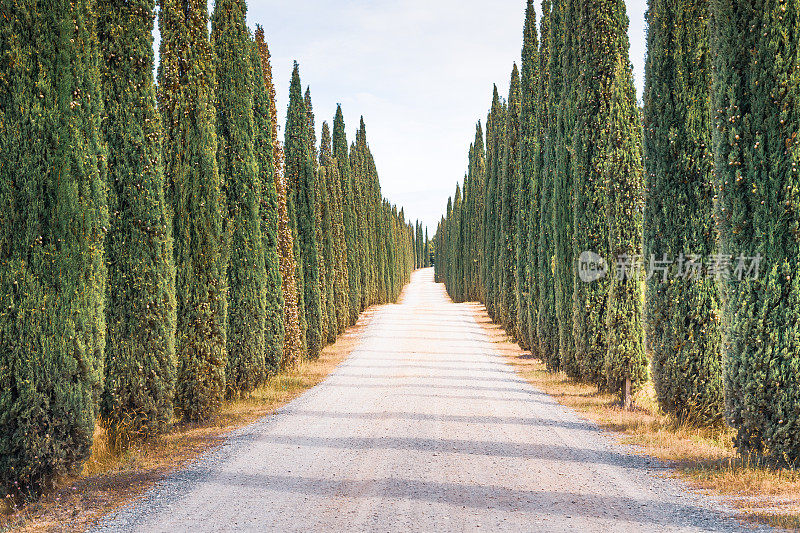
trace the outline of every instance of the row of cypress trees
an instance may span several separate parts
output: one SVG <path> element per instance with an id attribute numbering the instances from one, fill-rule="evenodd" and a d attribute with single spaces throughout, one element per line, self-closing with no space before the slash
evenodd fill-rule
<path id="1" fill-rule="evenodd" d="M 513 65 L 508 98 L 502 100 L 495 87 L 485 133 L 478 123 L 463 187 L 459 184 L 436 233 L 436 269 L 455 300 L 477 299 L 485 302 L 490 316 L 505 327 L 524 346 L 543 358 L 551 370 L 565 369 L 573 376 L 620 393 L 625 399 L 648 378 L 641 321 L 643 280 L 634 276 L 624 279 L 601 279 L 594 283 L 583 283 L 571 263 L 585 249 L 608 257 L 641 255 L 643 182 L 639 118 L 628 55 L 627 20 L 623 1 L 587 2 L 564 0 L 543 3 L 544 18 L 538 31 L 532 0 L 527 6 L 521 71 Z"/>
<path id="2" fill-rule="evenodd" d="M 746 2 L 738 0 L 650 0 L 644 109 L 637 109 L 628 56 L 627 17 L 621 0 L 543 0 L 544 17 L 537 33 L 532 1 L 527 4 L 521 75 L 514 67 L 507 101 L 495 91 L 485 131 L 478 125 L 463 186 L 458 185 L 434 238 L 437 274 L 455 301 L 482 300 L 491 316 L 553 369 L 624 396 L 646 382 L 650 370 L 661 408 L 678 419 L 702 426 L 727 422 L 737 429 L 738 450 L 792 465 L 800 458 L 800 393 L 797 330 L 800 323 L 797 176 L 800 151 L 797 78 L 800 16 L 784 2 Z M 609 259 L 608 269 L 620 271 L 619 256 L 668 263 L 667 271 L 606 276 L 588 284 L 580 279 L 579 258 L 587 250 Z M 722 263 L 723 275 L 688 276 L 679 272 L 692 257 L 706 261 L 706 275 Z M 744 259 L 749 259 L 747 276 L 741 271 Z"/>
<path id="3" fill-rule="evenodd" d="M 320 351 L 356 320 L 365 306 L 395 300 L 416 264 L 415 225 L 406 222 L 404 213 L 383 198 L 362 119 L 356 142 L 348 148 L 341 109 L 337 109 L 333 134 L 325 123 L 318 148 L 309 91 L 302 97 L 297 65 L 292 80 L 284 143 L 280 144 L 269 52 L 261 27 L 251 36 L 244 0 L 219 0 L 215 5 L 209 35 L 207 2 L 198 0 L 159 0 L 160 60 L 155 87 L 153 37 L 155 0 L 85 0 L 48 2 L 26 0 L 14 3 L 0 21 L 0 333 L 0 488 L 8 495 L 32 496 L 46 489 L 58 476 L 80 466 L 89 454 L 98 415 L 117 447 L 164 432 L 176 417 L 197 422 L 212 417 L 224 399 L 249 394 L 270 375 Z"/>
<path id="4" fill-rule="evenodd" d="M 426 227 L 423 233 L 423 225 L 418 219 L 414 224 L 413 244 L 414 252 L 414 263 L 416 269 L 427 268 L 431 266 L 430 261 L 431 261 L 428 235 Z"/>

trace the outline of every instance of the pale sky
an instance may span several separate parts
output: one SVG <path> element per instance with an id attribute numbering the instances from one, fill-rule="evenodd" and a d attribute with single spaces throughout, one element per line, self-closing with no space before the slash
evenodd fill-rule
<path id="1" fill-rule="evenodd" d="M 273 58 L 280 122 L 285 121 L 289 82 L 293 60 L 298 60 L 303 85 L 310 85 L 319 134 L 323 119 L 331 123 L 337 103 L 342 103 L 349 141 L 353 139 L 360 115 L 364 115 L 370 146 L 376 160 L 384 197 L 404 208 L 408 218 L 421 220 L 429 229 L 431 238 L 457 182 L 462 180 L 467 166 L 467 155 L 477 119 L 484 122 L 490 103 L 493 82 L 506 97 L 512 64 L 520 61 L 526 0 L 343 0 L 336 2 L 317 0 L 251 0 L 247 19 L 252 28 L 257 22 L 263 25 Z M 631 57 L 640 99 L 644 73 L 646 0 L 627 0 L 630 27 Z"/>

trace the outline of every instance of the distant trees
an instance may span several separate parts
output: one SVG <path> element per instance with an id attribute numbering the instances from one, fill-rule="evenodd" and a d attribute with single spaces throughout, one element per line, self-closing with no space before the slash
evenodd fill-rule
<path id="1" fill-rule="evenodd" d="M 333 134 L 325 122 L 318 147 L 309 89 L 302 97 L 298 68 L 293 79 L 286 133 L 286 157 L 277 136 L 278 125 L 269 51 L 260 26 L 252 37 L 245 23 L 246 7 L 244 0 L 219 0 L 215 5 L 209 38 L 207 4 L 188 0 L 159 0 L 161 42 L 157 89 L 154 83 L 152 34 L 155 0 L 80 0 L 14 7 L 0 19 L 0 311 L 0 486 L 1 494 L 33 499 L 62 475 L 77 470 L 90 453 L 96 424 L 102 422 L 117 450 L 167 430 L 173 420 L 203 421 L 214 415 L 224 398 L 249 394 L 271 374 L 318 354 L 370 305 L 396 300 L 423 253 L 422 228 L 406 222 L 404 211 L 384 200 L 362 118 L 352 151 L 348 149 L 341 109 L 337 109 Z"/>

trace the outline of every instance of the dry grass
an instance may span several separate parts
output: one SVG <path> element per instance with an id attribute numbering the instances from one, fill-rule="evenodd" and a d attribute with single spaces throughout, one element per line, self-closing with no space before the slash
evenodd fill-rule
<path id="1" fill-rule="evenodd" d="M 678 423 L 662 413 L 657 403 L 654 389 L 650 383 L 634 397 L 634 410 L 626 411 L 622 409 L 616 396 L 611 394 L 598 393 L 595 387 L 570 381 L 564 373 L 549 373 L 542 362 L 523 351 L 509 338 L 501 327 L 491 322 L 482 305 L 472 304 L 479 323 L 496 344 L 499 351 L 526 380 L 564 405 L 575 409 L 586 418 L 595 422 L 603 428 L 617 432 L 622 443 L 638 446 L 641 452 L 664 461 L 673 466 L 677 475 L 698 489 L 705 490 L 721 496 L 737 507 L 746 518 L 781 528 L 800 530 L 800 471 L 775 469 L 738 456 L 733 446 L 734 433 L 729 427 L 709 428 L 698 428 Z"/>
<path id="2" fill-rule="evenodd" d="M 44 496 L 37 502 L 21 509 L 9 509 L 0 514 L 0 532 L 9 531 L 24 533 L 84 531 L 104 515 L 140 496 L 156 482 L 188 461 L 222 442 L 228 433 L 269 414 L 319 383 L 342 361 L 346 358 L 358 343 L 360 334 L 369 322 L 375 310 L 371 309 L 363 313 L 357 325 L 351 328 L 332 345 L 325 348 L 318 360 L 302 362 L 296 369 L 276 375 L 246 399 L 227 402 L 211 421 L 201 424 L 178 424 L 169 433 L 151 441 L 133 447 L 121 454 L 111 449 L 104 430 L 97 424 L 91 458 L 86 462 L 80 475 L 61 480 L 56 490 Z"/>

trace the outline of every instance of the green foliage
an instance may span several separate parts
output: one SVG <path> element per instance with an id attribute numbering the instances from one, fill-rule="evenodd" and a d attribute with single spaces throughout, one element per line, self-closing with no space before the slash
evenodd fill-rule
<path id="1" fill-rule="evenodd" d="M 643 170 L 640 120 L 633 81 L 632 68 L 628 60 L 627 24 L 611 25 L 618 33 L 620 49 L 617 55 L 608 113 L 600 143 L 600 152 L 604 160 L 600 171 L 605 175 L 608 197 L 606 217 L 609 229 L 609 258 L 633 258 L 642 256 L 643 207 Z M 636 272 L 631 275 L 612 277 L 608 302 L 607 327 L 607 351 L 604 363 L 604 373 L 609 389 L 619 392 L 630 379 L 633 392 L 648 380 L 648 362 L 644 348 L 643 299 L 644 287 L 644 272 Z M 608 9 L 612 21 L 627 20 L 624 16 L 625 4 L 620 1 Z"/>
<path id="2" fill-rule="evenodd" d="M 498 273 L 500 269 L 498 262 L 499 252 L 498 243 L 500 239 L 499 229 L 500 211 L 500 177 L 501 155 L 503 151 L 503 143 L 502 127 L 505 123 L 505 105 L 500 100 L 498 92 L 495 85 L 490 114 L 487 119 L 486 142 L 486 181 L 487 185 L 486 204 L 484 211 L 484 257 L 485 265 L 484 282 L 486 289 L 486 298 L 485 305 L 490 316 L 495 320 L 499 320 L 499 292 Z"/>
<path id="3" fill-rule="evenodd" d="M 102 61 L 100 69 L 105 112 L 102 132 L 108 144 L 108 197 L 110 218 L 106 244 L 108 283 L 106 315 L 105 385 L 101 401 L 101 413 L 112 441 L 123 448 L 132 439 L 148 438 L 166 430 L 172 421 L 175 380 L 175 297 L 172 229 L 164 194 L 164 176 L 161 155 L 161 120 L 157 110 L 153 71 L 152 31 L 154 20 L 154 0 L 125 3 L 114 0 L 101 0 L 97 6 L 97 30 Z"/>
<path id="4" fill-rule="evenodd" d="M 592 252 L 604 258 L 609 258 L 609 233 L 606 215 L 608 198 L 606 192 L 606 177 L 602 170 L 601 134 L 605 130 L 612 77 L 608 74 L 615 71 L 615 56 L 608 51 L 615 50 L 618 36 L 607 29 L 609 13 L 607 9 L 613 0 L 605 0 L 591 4 L 586 0 L 577 0 L 579 18 L 578 31 L 582 42 L 577 59 L 581 65 L 577 94 L 576 125 L 573 138 L 574 228 L 573 247 L 575 259 L 583 252 Z M 576 268 L 573 274 L 575 280 L 573 302 L 573 331 L 576 355 L 580 363 L 583 379 L 602 387 L 606 385 L 603 367 L 607 347 L 606 324 L 609 281 L 608 277 L 589 283 L 581 282 Z M 595 9 L 601 7 L 606 9 L 598 14 Z"/>
<path id="5" fill-rule="evenodd" d="M 254 72 L 254 106 L 253 110 L 254 126 L 254 148 L 258 171 L 258 182 L 261 189 L 260 220 L 265 273 L 264 294 L 264 364 L 263 373 L 265 377 L 275 373 L 280 369 L 283 352 L 285 330 L 284 321 L 284 303 L 280 266 L 278 230 L 278 206 L 279 200 L 275 182 L 275 157 L 272 122 L 274 119 L 271 100 L 262 71 L 258 41 L 251 44 L 251 62 Z"/>
<path id="6" fill-rule="evenodd" d="M 533 1 L 529 0 L 526 9 L 522 55 L 520 124 L 518 158 L 516 164 L 518 168 L 515 201 L 515 248 L 516 252 L 515 283 L 518 340 L 524 348 L 530 349 L 535 345 L 531 331 L 532 308 L 537 299 L 538 292 L 531 261 L 531 246 L 538 248 L 538 232 L 534 232 L 532 225 L 539 215 L 539 187 L 534 165 L 538 150 L 538 127 L 537 104 L 539 72 L 538 43 L 535 11 Z M 534 314 L 538 317 L 538 309 Z"/>
<path id="7" fill-rule="evenodd" d="M 537 328 L 538 352 L 550 370 L 557 370 L 561 364 L 556 316 L 556 269 L 562 266 L 555 263 L 555 237 L 563 229 L 555 226 L 555 218 L 561 209 L 569 209 L 571 199 L 556 197 L 557 165 L 559 152 L 564 150 L 563 139 L 559 137 L 557 128 L 560 97 L 562 90 L 562 79 L 559 62 L 563 52 L 564 23 L 561 2 L 546 11 L 549 15 L 543 18 L 542 25 L 543 34 L 542 47 L 541 64 L 549 73 L 540 80 L 539 92 L 542 151 L 534 161 L 537 169 L 539 191 L 539 207 L 537 265 L 538 293 Z M 568 202 L 563 206 L 557 203 L 561 201 Z"/>
<path id="8" fill-rule="evenodd" d="M 518 162 L 518 155 L 520 136 L 521 91 L 519 71 L 515 63 L 511 75 L 507 112 L 505 117 L 504 134 L 504 143 L 499 172 L 500 187 L 499 224 L 498 260 L 499 268 L 500 315 L 501 321 L 510 335 L 518 337 L 517 325 L 516 292 L 516 263 L 517 257 L 515 227 L 515 208 L 517 201 L 521 172 Z"/>
<path id="9" fill-rule="evenodd" d="M 644 139 L 647 173 L 647 195 L 645 211 L 645 258 L 663 259 L 696 254 L 709 257 L 715 250 L 712 176 L 713 164 L 710 54 L 708 33 L 709 5 L 708 0 L 688 0 L 677 3 L 651 0 L 648 15 L 649 24 L 644 116 L 645 120 Z M 661 408 L 679 419 L 702 425 L 721 423 L 724 411 L 721 333 L 721 311 L 718 290 L 714 278 L 685 279 L 672 274 L 667 281 L 657 274 L 648 281 L 646 305 L 647 338 L 652 357 L 653 378 Z"/>
<path id="10" fill-rule="evenodd" d="M 579 37 L 577 30 L 578 16 L 576 0 L 559 0 L 552 9 L 554 14 L 557 9 L 563 18 L 563 38 L 559 40 L 562 52 L 558 57 L 551 54 L 551 61 L 548 65 L 554 94 L 550 98 L 557 110 L 550 115 L 556 122 L 552 127 L 553 134 L 558 141 L 556 148 L 553 225 L 554 230 L 555 272 L 554 282 L 556 319 L 558 330 L 558 350 L 561 368 L 573 379 L 579 379 L 582 375 L 580 363 L 574 344 L 572 318 L 576 260 L 572 243 L 574 228 L 575 204 L 573 178 L 573 154 L 575 119 L 579 71 L 578 55 Z"/>
<path id="11" fill-rule="evenodd" d="M 334 336 L 343 333 L 349 322 L 350 309 L 348 296 L 349 288 L 346 239 L 345 235 L 343 197 L 338 163 L 333 156 L 332 139 L 328 123 L 324 121 L 320 149 L 320 165 L 324 167 L 326 172 L 327 200 L 328 215 L 330 219 L 326 236 L 326 250 L 330 271 L 332 275 L 329 296 L 331 304 L 329 320 L 333 323 Z"/>
<path id="12" fill-rule="evenodd" d="M 642 256 L 643 174 L 639 119 L 628 58 L 627 19 L 622 1 L 544 0 L 539 47 L 533 2 L 527 2 L 524 32 L 522 77 L 514 66 L 507 105 L 500 101 L 496 88 L 487 122 L 485 168 L 482 172 L 481 130 L 469 150 L 469 169 L 462 186 L 450 200 L 435 237 L 437 280 L 444 281 L 453 300 L 483 296 L 489 315 L 554 370 L 565 368 L 569 374 L 618 391 L 628 378 L 636 389 L 647 376 L 642 330 L 643 280 L 639 275 L 612 283 L 608 277 L 590 284 L 579 281 L 574 259 L 585 250 L 603 256 Z M 471 249 L 477 220 L 482 220 L 480 251 Z M 480 289 L 471 290 L 470 263 L 476 262 Z"/>
<path id="13" fill-rule="evenodd" d="M 220 173 L 224 178 L 227 205 L 226 232 L 229 243 L 227 348 L 228 352 L 226 375 L 228 397 L 251 393 L 264 378 L 265 363 L 264 358 L 266 275 L 260 209 L 262 202 L 260 176 L 255 151 L 253 66 L 251 62 L 251 40 L 246 24 L 246 6 L 243 0 L 216 0 L 212 19 L 212 36 L 217 84 L 216 91 L 217 160 Z"/>
<path id="14" fill-rule="evenodd" d="M 100 138 L 100 124 L 103 111 L 99 75 L 99 59 L 93 1 L 75 0 L 44 3 L 29 1 L 6 3 L 0 21 L 0 230 L 0 404 L 0 488 L 3 494 L 32 496 L 48 487 L 53 479 L 76 468 L 90 453 L 103 368 L 105 341 L 104 293 L 105 289 L 104 241 L 108 220 L 105 180 L 105 149 Z"/>
<path id="15" fill-rule="evenodd" d="M 158 72 L 160 109 L 164 126 L 163 151 L 168 201 L 172 207 L 177 306 L 176 352 L 178 361 L 175 408 L 185 419 L 195 421 L 207 419 L 219 408 L 225 390 L 227 301 L 227 241 L 223 222 L 227 208 L 216 160 L 217 144 L 214 98 L 215 77 L 212 52 L 208 38 L 206 4 L 181 0 L 160 0 L 159 23 L 161 35 L 160 60 Z"/>
<path id="16" fill-rule="evenodd" d="M 294 224 L 296 238 L 295 245 L 298 250 L 296 257 L 300 266 L 298 280 L 302 280 L 301 303 L 301 324 L 305 324 L 305 337 L 309 358 L 317 358 L 323 346 L 323 329 L 320 287 L 318 252 L 316 241 L 316 187 L 315 156 L 309 129 L 309 119 L 302 93 L 298 66 L 295 62 L 290 88 L 290 101 L 287 115 L 284 146 L 285 154 L 285 170 L 288 187 L 290 211 Z"/>
<path id="17" fill-rule="evenodd" d="M 338 166 L 342 192 L 343 204 L 342 212 L 347 256 L 349 325 L 355 324 L 360 312 L 361 292 L 361 285 L 360 250 L 357 235 L 359 225 L 356 205 L 355 186 L 351 169 L 343 115 L 341 106 L 337 106 L 332 139 L 333 156 Z"/>
<path id="18" fill-rule="evenodd" d="M 714 73 L 713 108 L 718 119 L 714 139 L 717 210 L 721 254 L 731 255 L 735 266 L 737 256 L 763 256 L 758 279 L 739 281 L 735 274 L 722 282 L 725 306 L 725 392 L 728 421 L 737 429 L 736 445 L 742 453 L 756 453 L 781 463 L 796 465 L 800 456 L 800 352 L 800 291 L 798 231 L 800 220 L 798 205 L 798 167 L 800 163 L 800 110 L 797 104 L 800 93 L 800 59 L 797 40 L 800 23 L 796 2 L 718 0 L 713 3 L 713 42 Z"/>

